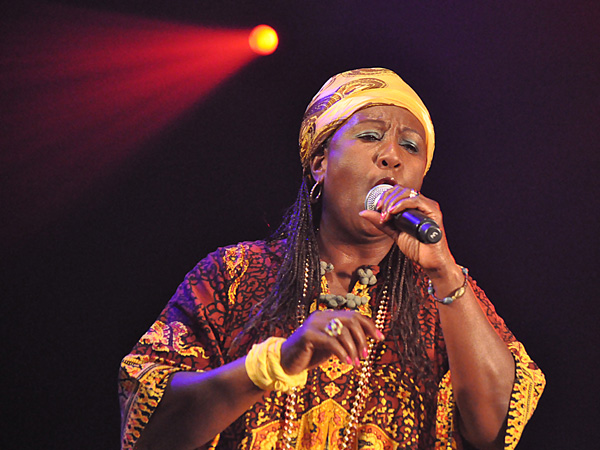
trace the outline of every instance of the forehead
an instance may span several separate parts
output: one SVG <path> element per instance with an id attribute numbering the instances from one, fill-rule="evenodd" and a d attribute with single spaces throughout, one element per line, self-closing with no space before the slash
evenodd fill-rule
<path id="1" fill-rule="evenodd" d="M 380 122 L 389 126 L 393 125 L 397 125 L 403 128 L 410 128 L 425 138 L 425 129 L 421 122 L 408 110 L 401 107 L 390 105 L 379 105 L 377 106 L 371 106 L 357 111 L 347 120 L 346 125 L 353 126 L 366 122 Z"/>

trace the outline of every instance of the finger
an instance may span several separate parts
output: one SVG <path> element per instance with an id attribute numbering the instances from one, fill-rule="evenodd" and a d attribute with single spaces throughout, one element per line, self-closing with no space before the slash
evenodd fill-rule
<path id="1" fill-rule="evenodd" d="M 298 373 L 303 370 L 311 368 L 322 363 L 334 354 L 339 360 L 352 364 L 353 362 L 343 345 L 336 339 L 328 335 L 325 330 L 325 326 L 321 323 L 315 323 L 305 327 L 300 336 L 292 336 L 286 341 L 282 347 L 282 365 L 288 373 Z M 283 364 L 285 359 L 285 367 Z"/>
<path id="2" fill-rule="evenodd" d="M 356 350 L 359 355 L 359 359 L 365 359 L 368 355 L 368 345 L 367 338 L 361 324 L 357 321 L 349 324 L 348 328 L 348 332 Z"/>
<path id="3" fill-rule="evenodd" d="M 383 340 L 383 334 L 376 327 L 372 320 L 355 311 L 323 311 L 313 313 L 303 327 L 307 328 L 303 338 L 308 341 L 307 346 L 313 349 L 312 353 L 318 353 L 327 358 L 331 354 L 336 355 L 340 360 L 356 367 L 360 367 L 360 359 L 366 357 L 368 349 L 367 337 L 371 337 L 377 340 Z M 331 323 L 337 319 L 337 326 Z M 318 358 L 319 362 L 324 359 Z"/>
<path id="4" fill-rule="evenodd" d="M 337 312 L 336 318 L 331 319 L 325 329 L 326 333 L 337 340 L 344 348 L 349 357 L 346 362 L 360 368 L 360 359 L 366 358 L 368 354 L 368 345 L 366 332 L 371 332 L 375 325 L 369 320 L 365 321 L 359 313 L 352 311 Z M 365 324 L 368 328 L 362 328 Z"/>
<path id="5" fill-rule="evenodd" d="M 438 225 L 442 226 L 442 215 L 438 204 L 434 201 L 421 196 L 405 198 L 400 200 L 396 203 L 391 205 L 388 213 L 389 219 L 404 211 L 410 209 L 415 209 L 419 211 L 436 222 Z"/>
<path id="6" fill-rule="evenodd" d="M 354 311 L 349 311 L 350 315 L 344 323 L 349 332 L 348 338 L 351 339 L 351 343 L 345 344 L 346 349 L 351 344 L 358 354 L 358 357 L 363 359 L 367 357 L 369 345 L 368 338 L 372 338 L 380 341 L 384 338 L 382 333 L 377 328 L 372 320 Z"/>
<path id="7" fill-rule="evenodd" d="M 342 330 L 341 334 L 331 338 L 337 340 L 339 344 L 343 347 L 347 355 L 346 362 L 356 367 L 360 366 L 359 346 L 358 348 L 353 336 L 353 332 L 350 331 L 351 327 L 351 324 L 347 324 Z"/>
<path id="8" fill-rule="evenodd" d="M 382 196 L 382 201 L 380 202 L 381 208 L 379 208 L 381 215 L 381 223 L 388 221 L 393 213 L 392 208 L 397 207 L 402 204 L 406 200 L 410 198 L 411 194 L 417 192 L 411 189 L 399 186 L 398 186 L 385 192 Z M 406 209 L 406 207 L 399 210 L 397 208 L 395 212 L 401 211 L 402 209 Z"/>
<path id="9" fill-rule="evenodd" d="M 385 221 L 392 220 L 393 216 L 404 211 L 408 209 L 419 209 L 419 203 L 410 198 L 401 198 L 394 202 L 389 205 L 388 208 L 382 216 Z"/>
<path id="10" fill-rule="evenodd" d="M 352 312 L 355 316 L 360 325 L 365 336 L 373 338 L 380 341 L 384 340 L 384 336 L 382 332 L 378 330 L 374 322 L 369 318 L 357 312 Z"/>
<path id="11" fill-rule="evenodd" d="M 396 186 L 383 193 L 377 205 L 377 210 L 383 213 L 382 214 L 388 211 L 390 205 L 396 202 L 403 197 L 407 189 L 400 186 Z"/>
<path id="12" fill-rule="evenodd" d="M 343 361 L 350 365 L 356 366 L 356 350 L 353 351 L 348 341 L 344 336 L 344 334 L 348 335 L 349 331 L 344 327 L 341 334 L 338 336 L 332 336 L 326 332 L 324 327 L 321 337 L 323 340 L 323 346 L 327 348 L 331 354 L 337 356 L 340 361 Z"/>
<path id="13" fill-rule="evenodd" d="M 368 221 L 381 231 L 383 232 L 395 240 L 398 236 L 399 232 L 396 228 L 392 226 L 390 222 L 381 222 L 381 216 L 377 211 L 364 210 L 358 213 L 361 217 Z"/>

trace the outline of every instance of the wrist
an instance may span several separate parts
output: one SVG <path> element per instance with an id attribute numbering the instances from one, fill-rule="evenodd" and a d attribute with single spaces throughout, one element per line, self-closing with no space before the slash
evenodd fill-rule
<path id="1" fill-rule="evenodd" d="M 435 283 L 443 283 L 447 282 L 449 283 L 453 283 L 460 279 L 461 283 L 463 279 L 462 270 L 462 266 L 458 265 L 453 259 L 437 267 L 431 268 L 424 268 L 424 271 L 429 278 L 431 280 Z"/>
<path id="2" fill-rule="evenodd" d="M 450 272 L 446 275 L 435 278 L 429 278 L 428 283 L 428 293 L 437 301 L 444 304 L 449 304 L 464 295 L 468 287 L 468 269 L 464 267 L 456 265 L 458 272 L 455 270 Z"/>
<path id="3" fill-rule="evenodd" d="M 307 380 L 307 371 L 305 370 L 299 374 L 291 375 L 286 372 L 282 366 L 281 361 L 281 346 L 286 340 L 283 338 L 272 337 L 261 343 L 254 345 L 246 357 L 245 362 L 245 367 L 249 378 L 255 385 L 264 390 L 274 390 L 286 392 L 295 387 L 304 385 Z"/>

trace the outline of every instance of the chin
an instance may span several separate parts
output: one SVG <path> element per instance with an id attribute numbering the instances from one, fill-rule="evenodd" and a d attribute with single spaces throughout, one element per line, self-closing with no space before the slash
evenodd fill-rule
<path id="1" fill-rule="evenodd" d="M 386 237 L 390 237 L 374 225 L 372 223 L 368 222 L 362 229 L 362 235 L 369 238 L 381 238 Z"/>

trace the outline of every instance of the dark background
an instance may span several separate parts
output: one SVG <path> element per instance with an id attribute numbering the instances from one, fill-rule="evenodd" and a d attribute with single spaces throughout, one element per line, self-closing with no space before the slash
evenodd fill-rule
<path id="1" fill-rule="evenodd" d="M 323 83 L 335 73 L 354 68 L 380 66 L 394 69 L 419 93 L 429 109 L 436 128 L 436 154 L 422 191 L 441 203 L 451 248 L 458 262 L 469 267 L 506 322 L 547 376 L 547 388 L 518 448 L 523 449 L 592 449 L 598 421 L 598 233 L 599 47 L 600 10 L 597 1 L 469 2 L 447 1 L 238 1 L 80 0 L 61 3 L 189 24 L 244 28 L 267 22 L 279 32 L 280 47 L 273 55 L 255 59 L 117 167 L 87 188 L 77 200 L 60 206 L 52 216 L 36 217 L 35 210 L 22 222 L 18 211 L 3 209 L 4 238 L 1 270 L 4 392 L 1 448 L 119 448 L 119 419 L 116 386 L 118 363 L 155 319 L 189 269 L 207 253 L 220 246 L 263 237 L 277 224 L 283 210 L 294 200 L 300 177 L 296 138 L 304 108 Z"/>

